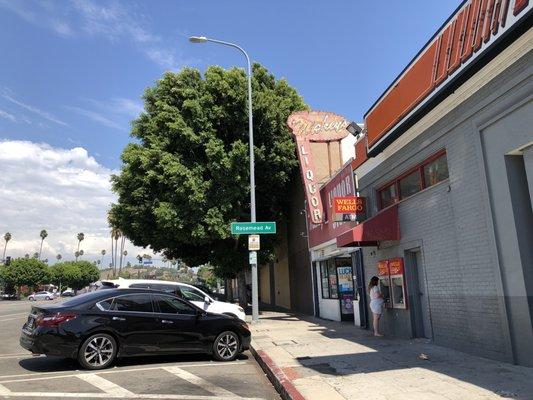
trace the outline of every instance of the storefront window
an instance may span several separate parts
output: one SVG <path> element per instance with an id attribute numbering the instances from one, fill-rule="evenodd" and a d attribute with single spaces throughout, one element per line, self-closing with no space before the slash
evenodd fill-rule
<path id="1" fill-rule="evenodd" d="M 423 169 L 424 171 L 424 182 L 426 187 L 431 186 L 443 180 L 448 178 L 448 172 L 447 159 L 446 154 L 440 155 L 440 157 L 425 165 Z"/>
<path id="2" fill-rule="evenodd" d="M 329 284 L 328 277 L 328 271 L 327 262 L 325 261 L 320 262 L 321 277 L 322 297 L 326 299 L 330 298 Z"/>
<path id="3" fill-rule="evenodd" d="M 335 299 L 339 298 L 338 297 L 338 289 L 337 274 L 336 267 L 334 261 L 335 260 L 328 260 L 329 282 L 329 284 L 330 298 Z"/>
<path id="4" fill-rule="evenodd" d="M 421 189 L 419 170 L 415 170 L 410 174 L 406 176 L 399 181 L 400 193 L 402 199 L 406 198 L 420 191 Z"/>
<path id="5" fill-rule="evenodd" d="M 405 174 L 388 183 L 382 188 L 378 190 L 378 196 L 380 201 L 379 205 L 381 209 L 385 208 L 395 203 L 400 199 L 404 199 L 426 188 L 434 185 L 448 178 L 449 172 L 448 173 L 447 159 L 445 150 L 441 150 L 423 162 L 414 167 Z"/>
<path id="6" fill-rule="evenodd" d="M 395 184 L 393 184 L 383 189 L 379 192 L 380 194 L 381 204 L 381 208 L 384 208 L 392 204 L 396 201 L 397 196 L 396 195 L 396 188 Z"/>

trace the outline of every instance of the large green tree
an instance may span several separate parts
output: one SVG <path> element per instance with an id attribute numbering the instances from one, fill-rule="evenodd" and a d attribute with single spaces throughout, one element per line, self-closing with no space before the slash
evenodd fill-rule
<path id="1" fill-rule="evenodd" d="M 47 265 L 41 261 L 35 258 L 18 258 L 11 261 L 10 266 L 6 266 L 0 267 L 0 278 L 9 286 L 16 286 L 27 285 L 31 287 L 41 284 L 49 283 L 50 275 Z"/>
<path id="2" fill-rule="evenodd" d="M 236 221 L 250 221 L 247 95 L 245 71 L 236 68 L 228 70 L 212 65 L 202 76 L 198 70 L 187 68 L 178 73 L 167 73 L 152 87 L 147 89 L 144 95 L 144 112 L 133 123 L 132 135 L 135 140 L 126 147 L 121 157 L 123 163 L 121 171 L 112 178 L 113 188 L 118 195 L 118 201 L 111 209 L 115 224 L 136 246 L 150 246 L 153 250 L 163 252 L 168 259 L 180 258 L 192 266 L 210 262 L 219 277 L 233 277 L 248 265 L 247 238 L 232 236 L 229 229 L 230 223 Z M 286 126 L 287 117 L 294 111 L 307 108 L 301 97 L 285 80 L 277 80 L 262 66 L 254 64 L 252 80 L 256 178 L 257 220 L 282 220 L 287 203 L 287 190 L 297 164 L 294 142 Z M 262 236 L 260 261 L 264 262 L 273 259 L 274 235 Z"/>
<path id="3" fill-rule="evenodd" d="M 57 263 L 52 267 L 50 269 L 52 282 L 57 285 L 61 285 L 62 288 L 66 287 L 70 287 L 76 290 L 78 290 L 98 280 L 100 275 L 97 267 L 93 264 L 87 261 L 79 261 L 75 262 L 69 262 Z"/>

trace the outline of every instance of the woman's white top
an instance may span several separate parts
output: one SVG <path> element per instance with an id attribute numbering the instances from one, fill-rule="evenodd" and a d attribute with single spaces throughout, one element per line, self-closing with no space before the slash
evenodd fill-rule
<path id="1" fill-rule="evenodd" d="M 379 297 L 380 295 L 380 291 L 378 286 L 375 286 L 371 288 L 370 293 L 371 301 L 371 305 L 381 306 L 384 303 L 383 298 Z"/>

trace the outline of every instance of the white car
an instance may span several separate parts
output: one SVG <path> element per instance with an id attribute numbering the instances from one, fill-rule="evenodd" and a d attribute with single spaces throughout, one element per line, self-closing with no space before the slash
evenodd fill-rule
<path id="1" fill-rule="evenodd" d="M 53 300 L 55 297 L 54 293 L 46 291 L 40 291 L 35 293 L 34 293 L 27 297 L 29 301 L 44 300 Z"/>
<path id="2" fill-rule="evenodd" d="M 120 278 L 116 280 L 101 281 L 102 286 L 98 289 L 113 288 L 139 288 L 159 290 L 173 293 L 191 302 L 197 306 L 209 312 L 234 316 L 245 321 L 245 312 L 239 305 L 226 302 L 217 301 L 196 287 L 184 283 L 158 280 L 128 279 Z"/>

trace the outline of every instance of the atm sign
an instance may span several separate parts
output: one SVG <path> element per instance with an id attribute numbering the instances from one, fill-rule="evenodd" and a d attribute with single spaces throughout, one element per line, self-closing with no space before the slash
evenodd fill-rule
<path id="1" fill-rule="evenodd" d="M 365 209 L 365 198 L 361 197 L 349 196 L 351 197 L 335 197 L 333 200 L 334 214 L 355 214 L 364 213 Z"/>

